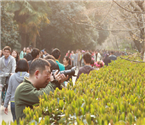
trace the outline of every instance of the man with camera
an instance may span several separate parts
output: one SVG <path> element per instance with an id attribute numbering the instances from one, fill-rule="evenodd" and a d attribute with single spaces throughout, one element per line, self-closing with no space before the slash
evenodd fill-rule
<path id="1" fill-rule="evenodd" d="M 49 94 L 51 90 L 53 92 L 56 88 L 57 87 L 59 88 L 61 83 L 68 79 L 68 75 L 66 78 L 64 74 L 60 74 L 57 72 L 54 73 L 54 77 L 52 77 L 51 70 L 50 71 L 50 66 L 49 62 L 44 59 L 36 59 L 34 60 L 33 60 L 29 69 L 29 78 L 24 78 L 23 84 L 22 82 L 17 88 L 15 94 L 15 104 L 16 118 L 19 123 L 19 119 L 24 118 L 25 118 L 25 113 L 24 115 L 23 110 L 26 108 L 24 107 L 28 107 L 32 108 L 34 104 L 40 103 L 39 102 L 39 96 L 45 94 L 43 93 Z M 42 88 L 44 89 L 39 89 Z"/>

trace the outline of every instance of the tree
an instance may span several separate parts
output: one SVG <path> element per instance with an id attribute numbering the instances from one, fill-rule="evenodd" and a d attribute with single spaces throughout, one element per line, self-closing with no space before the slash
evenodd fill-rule
<path id="1" fill-rule="evenodd" d="M 110 32 L 115 35 L 111 35 L 113 37 L 115 37 L 115 39 L 121 38 L 123 36 L 127 36 L 127 37 L 134 36 L 130 38 L 130 40 L 127 40 L 129 45 L 132 39 L 134 43 L 139 52 L 143 52 L 144 48 L 144 41 L 144 35 L 143 37 L 144 31 L 144 13 L 145 15 L 144 8 L 144 2 L 143 0 L 137 1 L 123 1 L 117 2 L 113 0 L 112 1 L 106 2 L 86 2 L 87 10 L 90 13 L 87 13 L 88 18 L 89 16 L 90 22 L 85 22 L 85 23 L 80 20 L 81 21 L 74 21 L 74 23 L 85 25 L 96 28 L 96 30 Z M 98 17 L 99 13 L 103 13 L 100 20 L 95 20 L 97 19 L 93 17 Z M 99 40 L 101 43 L 105 40 Z M 123 41 L 127 38 L 125 37 Z M 109 36 L 107 35 L 107 37 L 110 37 L 110 35 Z M 121 39 L 120 39 L 121 41 L 123 40 Z M 122 42 L 118 43 L 121 44 L 121 43 Z"/>
<path id="2" fill-rule="evenodd" d="M 98 33 L 96 29 L 95 28 L 82 25 L 78 25 L 73 22 L 73 20 L 82 20 L 85 18 L 84 11 L 86 11 L 85 5 L 81 2 L 74 2 L 76 1 L 70 2 L 54 2 L 50 1 L 48 2 L 51 9 L 52 14 L 48 17 L 50 20 L 50 24 L 46 25 L 41 31 L 40 34 L 40 39 L 37 40 L 39 41 L 41 39 L 44 43 L 43 47 L 48 48 L 46 49 L 51 50 L 51 48 L 57 47 L 61 49 L 61 50 L 65 52 L 69 49 L 73 50 L 74 49 L 82 49 L 86 48 L 91 44 L 90 48 L 94 48 L 97 43 Z"/>
<path id="3" fill-rule="evenodd" d="M 143 55 L 145 50 L 145 46 L 144 41 L 145 43 L 144 27 L 145 29 L 144 23 L 145 25 L 144 18 L 145 11 L 144 4 L 144 0 L 134 1 L 136 0 L 129 1 L 117 2 L 113 0 L 112 0 L 114 4 L 118 7 L 118 11 L 116 11 L 116 15 L 117 14 L 121 17 L 116 19 L 117 21 L 124 29 L 125 30 L 130 34 L 131 38 L 133 41 L 138 51 L 142 53 L 142 57 Z"/>
<path id="4" fill-rule="evenodd" d="M 20 48 L 20 44 L 18 40 L 19 39 L 18 24 L 14 21 L 13 20 L 14 14 L 9 12 L 7 12 L 7 8 L 9 5 L 10 4 L 6 2 L 2 2 L 1 5 L 2 6 L 1 11 L 1 34 L 2 48 L 7 45 L 13 48 L 18 49 Z"/>
<path id="5" fill-rule="evenodd" d="M 26 46 L 27 40 L 28 40 L 29 40 L 29 44 L 32 43 L 35 48 L 36 46 L 36 38 L 39 34 L 40 26 L 41 23 L 48 23 L 50 22 L 48 18 L 47 18 L 49 11 L 49 7 L 48 7 L 46 2 L 42 1 L 40 2 L 22 1 L 18 1 L 16 2 L 11 2 L 10 6 L 9 7 L 9 11 L 13 11 L 15 15 L 14 18 L 18 23 L 19 25 L 19 29 L 21 37 L 21 43 L 22 47 Z M 28 37 L 28 39 L 26 38 Z"/>
<path id="6" fill-rule="evenodd" d="M 105 21 L 106 16 L 106 12 L 107 14 L 109 10 L 110 12 L 110 6 L 109 2 L 101 2 L 97 1 L 97 2 L 84 1 L 85 6 L 86 8 L 86 12 L 85 10 L 84 15 L 86 15 L 86 20 L 88 17 L 89 21 L 90 22 L 85 21 L 85 24 L 90 25 L 91 23 L 91 26 L 96 27 L 96 29 L 98 33 L 98 37 L 97 42 L 98 40 L 97 44 L 100 45 L 102 45 L 103 41 L 104 43 L 105 41 L 109 35 L 109 31 L 105 30 L 99 30 L 98 25 L 102 27 L 102 29 L 107 29 L 109 25 L 109 19 L 106 19 Z"/>

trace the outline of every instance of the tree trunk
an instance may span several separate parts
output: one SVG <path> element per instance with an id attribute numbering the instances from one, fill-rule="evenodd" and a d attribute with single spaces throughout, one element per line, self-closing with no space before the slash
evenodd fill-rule
<path id="1" fill-rule="evenodd" d="M 26 34 L 24 33 L 20 33 L 21 37 L 21 49 L 22 51 L 25 46 L 26 48 Z"/>
<path id="2" fill-rule="evenodd" d="M 119 48 L 116 36 L 115 37 L 115 41 L 117 49 L 119 49 Z"/>
<path id="3" fill-rule="evenodd" d="M 134 40 L 133 41 L 139 53 L 140 51 L 141 53 L 141 44 L 138 42 L 140 41 Z"/>
<path id="4" fill-rule="evenodd" d="M 141 48 L 141 57 L 143 61 L 145 49 L 145 45 L 144 40 L 141 44 L 142 48 L 141 46 L 142 50 Z M 145 40 L 144 39 L 144 28 L 141 29 L 141 34 L 140 35 L 141 39 Z M 142 21 L 141 26 L 144 27 L 144 15 L 142 13 L 141 18 L 142 16 L 141 21 Z"/>
<path id="5" fill-rule="evenodd" d="M 26 48 L 26 44 L 27 32 L 27 26 L 23 24 L 19 23 L 19 29 L 21 37 L 21 48 L 22 50 L 25 46 Z"/>
<path id="6" fill-rule="evenodd" d="M 143 46 L 144 46 L 144 52 L 142 54 L 142 58 L 145 63 L 145 42 Z"/>
<path id="7" fill-rule="evenodd" d="M 141 54 L 142 60 L 144 60 L 145 61 L 144 57 L 145 53 L 145 42 L 143 42 L 142 45 L 142 49 Z"/>
<path id="8" fill-rule="evenodd" d="M 35 46 L 36 48 L 36 42 L 37 34 L 33 34 L 31 40 L 34 48 Z"/>

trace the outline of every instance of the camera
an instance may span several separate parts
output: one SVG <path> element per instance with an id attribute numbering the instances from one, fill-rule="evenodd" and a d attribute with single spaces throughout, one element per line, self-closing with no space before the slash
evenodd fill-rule
<path id="1" fill-rule="evenodd" d="M 69 75 L 70 76 L 75 76 L 75 71 L 76 67 L 74 67 L 69 70 L 60 71 L 59 73 L 62 74 L 66 75 L 65 76 Z M 52 75 L 55 75 L 53 74 L 57 71 L 56 70 L 52 70 Z"/>

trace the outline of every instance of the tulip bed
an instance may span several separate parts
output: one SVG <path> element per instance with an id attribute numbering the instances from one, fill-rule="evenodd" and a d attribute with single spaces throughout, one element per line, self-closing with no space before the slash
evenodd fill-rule
<path id="1" fill-rule="evenodd" d="M 74 86 L 72 82 L 68 84 L 67 88 L 63 88 L 62 90 L 56 89 L 54 93 L 50 93 L 50 95 L 43 94 L 40 98 L 40 102 L 38 106 L 34 106 L 34 109 L 25 108 L 24 113 L 26 114 L 26 118 L 20 121 L 20 125 L 28 124 L 33 125 L 35 122 L 39 125 L 57 124 L 62 125 L 74 124 L 81 125 L 145 125 L 145 68 L 145 63 L 139 63 L 127 61 L 123 59 L 118 58 L 117 60 L 111 63 L 108 67 L 104 67 L 99 70 L 94 70 L 88 75 L 82 74 Z M 11 125 L 17 124 L 15 123 L 11 123 Z"/>

